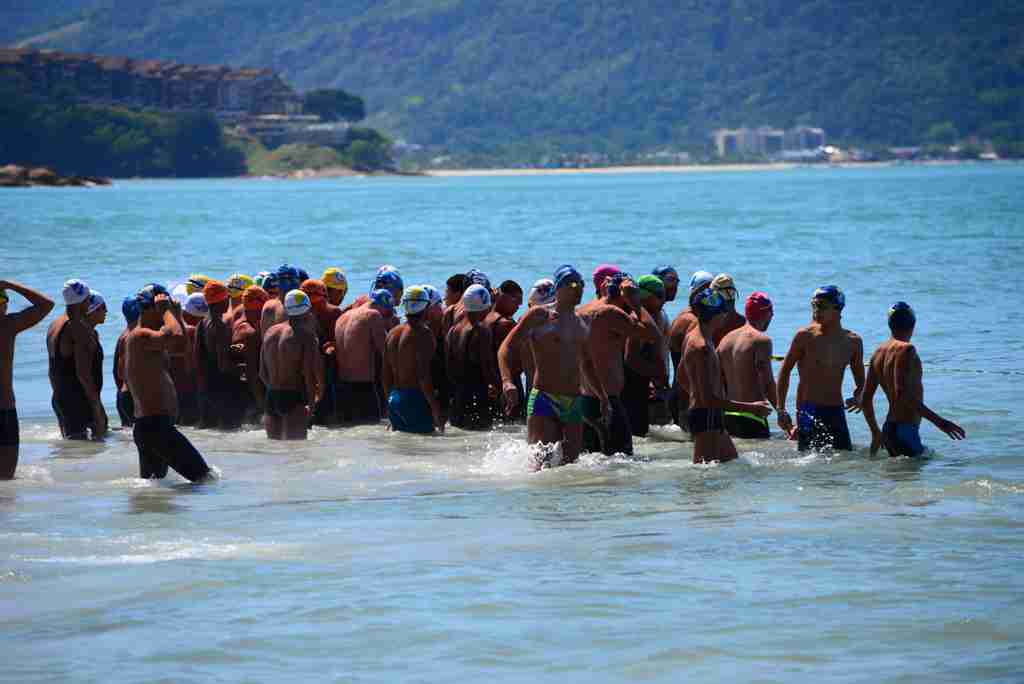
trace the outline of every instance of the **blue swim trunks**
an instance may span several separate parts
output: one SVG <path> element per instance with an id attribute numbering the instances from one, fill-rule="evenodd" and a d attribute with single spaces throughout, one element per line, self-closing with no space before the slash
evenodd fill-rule
<path id="1" fill-rule="evenodd" d="M 826 406 L 801 401 L 797 407 L 798 451 L 831 449 L 836 450 L 853 450 L 846 419 L 846 412 L 844 406 Z"/>
<path id="2" fill-rule="evenodd" d="M 393 430 L 397 431 L 421 434 L 431 434 L 434 430 L 434 423 L 431 408 L 421 390 L 417 388 L 408 389 L 392 389 L 388 398 L 388 407 L 389 417 Z"/>
<path id="3" fill-rule="evenodd" d="M 920 439 L 919 432 L 919 425 L 907 423 L 897 423 L 886 421 L 883 427 L 883 433 L 886 447 L 891 457 L 902 456 L 916 457 L 922 455 L 926 450 Z"/>
<path id="4" fill-rule="evenodd" d="M 533 388 L 530 393 L 528 401 L 527 416 L 540 416 L 552 418 L 565 425 L 583 423 L 583 415 L 582 404 L 580 396 L 570 396 L 554 394 Z"/>

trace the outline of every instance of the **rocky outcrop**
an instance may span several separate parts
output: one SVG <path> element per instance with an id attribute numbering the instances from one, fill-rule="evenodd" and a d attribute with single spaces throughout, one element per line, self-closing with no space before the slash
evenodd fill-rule
<path id="1" fill-rule="evenodd" d="M 8 165 L 0 168 L 0 187 L 32 187 L 36 186 L 57 187 L 91 187 L 111 185 L 110 179 L 87 176 L 61 176 L 51 169 L 44 167 L 28 167 L 16 165 Z"/>

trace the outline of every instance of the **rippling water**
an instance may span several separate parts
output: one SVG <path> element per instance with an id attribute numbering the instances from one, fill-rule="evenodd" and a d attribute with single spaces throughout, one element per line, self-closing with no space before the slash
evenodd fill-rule
<path id="1" fill-rule="evenodd" d="M 862 334 L 869 352 L 885 337 L 885 310 L 897 298 L 914 304 L 929 405 L 966 427 L 969 440 L 955 444 L 927 425 L 922 436 L 934 450 L 926 460 L 869 458 L 863 420 L 850 420 L 857 452 L 840 456 L 800 455 L 788 441 L 740 442 L 741 460 L 724 466 L 693 466 L 691 446 L 669 427 L 641 441 L 633 459 L 586 456 L 578 465 L 529 474 L 522 428 L 428 438 L 391 434 L 377 427 L 313 431 L 307 444 L 270 444 L 261 432 L 187 432 L 223 478 L 209 485 L 137 480 L 137 456 L 129 434 L 116 432 L 103 444 L 64 444 L 50 412 L 43 325 L 19 337 L 15 382 L 23 428 L 19 478 L 0 487 L 0 675 L 5 681 L 431 681 L 491 677 L 515 681 L 1019 681 L 1024 671 L 1024 471 L 1020 435 L 1024 315 L 1013 298 L 1024 285 L 1024 166 L 976 166 L 942 168 L 812 169 L 782 172 L 433 179 L 349 179 L 297 183 L 248 181 L 123 182 L 110 189 L 0 191 L 0 213 L 6 220 L 0 277 L 24 281 L 57 296 L 62 280 L 77 275 L 116 302 L 148 280 L 179 281 L 192 270 L 219 275 L 272 267 L 287 259 L 315 273 L 332 264 L 345 269 L 356 294 L 382 262 L 397 264 L 408 282 L 434 282 L 472 266 L 528 285 L 565 260 L 587 269 L 609 260 L 639 274 L 660 263 L 732 273 L 743 295 L 762 288 L 776 300 L 775 353 L 783 353 L 795 328 L 809 319 L 808 296 L 816 285 L 834 281 L 847 291 L 846 325 Z M 101 332 L 109 357 L 123 320 L 114 312 Z M 108 357 L 105 399 L 114 416 Z"/>

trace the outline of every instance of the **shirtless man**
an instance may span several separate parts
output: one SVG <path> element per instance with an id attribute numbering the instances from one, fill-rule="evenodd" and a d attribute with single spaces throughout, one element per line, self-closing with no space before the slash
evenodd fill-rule
<path id="1" fill-rule="evenodd" d="M 320 402 L 315 406 L 311 418 L 311 424 L 320 425 L 334 425 L 337 421 L 335 404 L 336 400 L 337 367 L 334 357 L 336 352 L 335 327 L 341 312 L 340 308 L 329 303 L 328 296 L 329 290 L 322 280 L 306 279 L 299 288 L 309 296 L 317 326 L 318 339 L 321 353 L 321 366 L 323 374 L 321 384 L 323 389 Z"/>
<path id="2" fill-rule="evenodd" d="M 698 326 L 689 332 L 684 342 L 682 364 L 685 368 L 690 400 L 688 416 L 689 430 L 694 440 L 693 463 L 724 462 L 737 458 L 736 449 L 723 424 L 723 411 L 747 412 L 760 416 L 767 416 L 771 411 L 771 405 L 766 401 L 742 402 L 728 399 L 723 386 L 721 367 L 713 342 L 713 334 L 725 323 L 728 305 L 720 293 L 710 288 L 696 290 L 690 297 L 690 307 L 698 321 Z"/>
<path id="3" fill-rule="evenodd" d="M 525 379 L 524 393 L 527 398 L 531 394 L 533 378 L 536 369 L 536 365 L 526 337 L 520 337 L 520 342 L 508 349 L 508 362 L 514 382 L 516 377 L 522 375 Z M 556 287 L 554 281 L 548 277 L 535 282 L 528 296 L 528 309 L 540 306 L 552 307 L 556 300 Z"/>
<path id="4" fill-rule="evenodd" d="M 183 330 L 180 305 L 172 300 L 164 289 L 147 286 L 137 294 L 140 313 L 139 324 L 130 332 L 125 342 L 125 375 L 134 400 L 134 412 L 135 418 L 133 436 L 139 455 L 140 477 L 146 479 L 165 477 L 169 467 L 192 482 L 202 481 L 210 475 L 210 468 L 189 440 L 177 430 L 174 424 L 178 409 L 174 384 L 168 371 L 168 354 L 172 351 L 181 351 L 187 343 Z"/>
<path id="5" fill-rule="evenodd" d="M 176 390 L 178 411 L 176 425 L 197 426 L 201 421 L 202 411 L 206 403 L 203 397 L 205 390 L 205 379 L 202 375 L 202 367 L 198 358 L 197 331 L 198 325 L 209 316 L 209 308 L 201 292 L 186 296 L 182 309 L 183 332 L 186 338 L 186 343 L 183 349 L 173 349 L 169 351 L 169 371 Z"/>
<path id="6" fill-rule="evenodd" d="M 920 440 L 919 427 L 923 416 L 952 439 L 959 440 L 967 437 L 963 428 L 935 413 L 924 404 L 923 373 L 921 361 L 914 346 L 910 342 L 916 323 L 916 317 L 912 308 L 904 302 L 898 302 L 889 309 L 888 323 L 893 336 L 875 351 L 871 358 L 862 400 L 863 413 L 872 435 L 871 456 L 875 455 L 880 447 L 884 446 L 891 457 L 903 456 L 914 457 L 922 455 L 926 450 Z M 874 394 L 880 384 L 889 402 L 889 410 L 883 428 L 879 430 L 873 406 Z"/>
<path id="7" fill-rule="evenodd" d="M 477 269 L 470 269 L 464 276 L 464 289 L 458 300 L 456 301 L 445 310 L 442 322 L 442 332 L 446 339 L 451 328 L 465 317 L 465 310 L 462 299 L 466 289 L 472 285 L 479 285 L 487 290 L 491 295 L 493 304 L 493 294 L 489 278 L 486 274 Z M 448 280 L 451 281 L 456 277 L 454 276 Z"/>
<path id="8" fill-rule="evenodd" d="M 673 421 L 673 409 L 670 407 L 676 403 L 675 392 L 670 388 L 665 391 L 657 393 L 656 400 L 649 405 L 649 421 L 654 424 L 664 425 Z M 665 265 L 654 268 L 651 274 L 662 280 L 665 291 L 665 303 L 672 302 L 676 299 L 680 278 L 674 266 Z M 669 347 L 669 335 L 672 323 L 663 305 L 656 319 L 663 338 L 664 360 L 665 367 L 671 373 L 675 368 L 677 364 L 673 364 L 672 357 Z"/>
<path id="9" fill-rule="evenodd" d="M 829 285 L 816 289 L 811 300 L 813 323 L 797 331 L 781 367 L 777 384 L 778 397 L 777 404 L 779 427 L 788 434 L 792 433 L 794 423 L 785 409 L 791 372 L 796 366 L 800 375 L 797 392 L 797 427 L 798 447 L 800 451 L 826 449 L 853 450 L 844 410 L 858 411 L 865 378 L 863 359 L 863 344 L 860 336 L 841 327 L 841 314 L 845 304 L 845 296 L 835 285 Z M 853 397 L 843 400 L 843 380 L 847 366 L 852 371 L 856 387 Z"/>
<path id="10" fill-rule="evenodd" d="M 299 277 L 298 269 L 287 264 L 282 264 L 272 276 L 271 280 L 276 292 L 265 305 L 261 317 L 260 332 L 261 338 L 265 337 L 269 329 L 274 325 L 287 321 L 288 317 L 284 307 L 284 298 L 289 291 L 298 289 L 302 283 Z M 266 279 L 264 289 L 271 295 L 271 291 L 266 287 Z"/>
<path id="11" fill-rule="evenodd" d="M 469 430 L 489 429 L 493 426 L 492 401 L 499 391 L 500 379 L 494 351 L 492 331 L 482 323 L 492 307 L 491 292 L 482 285 L 474 284 L 467 288 L 463 296 L 462 303 L 465 315 L 451 327 L 446 338 L 446 367 L 454 392 L 451 408 L 450 421 L 453 426 Z"/>
<path id="12" fill-rule="evenodd" d="M 777 391 L 771 367 L 771 359 L 773 351 L 772 340 L 765 333 L 773 318 L 773 305 L 767 295 L 761 292 L 753 292 L 745 303 L 746 322 L 744 326 L 725 335 L 716 348 L 724 376 L 728 398 L 733 401 L 750 402 L 768 401 L 774 405 L 777 397 Z M 749 412 L 726 410 L 724 416 L 724 427 L 733 438 L 766 439 L 771 438 L 767 419 L 759 415 Z"/>
<path id="13" fill-rule="evenodd" d="M 310 408 L 316 405 L 320 395 L 319 374 L 319 348 L 310 300 L 304 292 L 296 289 L 285 294 L 284 306 L 289 321 L 273 325 L 262 341 L 260 377 L 267 388 L 265 404 L 265 428 L 269 439 L 306 440 Z"/>
<path id="14" fill-rule="evenodd" d="M 594 300 L 595 302 L 605 297 L 605 293 L 606 281 L 617 274 L 624 272 L 618 266 L 610 264 L 601 264 L 593 270 L 592 277 L 593 283 L 595 287 L 595 295 Z"/>
<path id="15" fill-rule="evenodd" d="M 652 270 L 652 274 L 662 280 L 665 290 L 665 302 L 673 302 L 676 298 L 680 280 L 677 270 L 672 266 L 664 265 L 659 266 Z"/>
<path id="16" fill-rule="evenodd" d="M 348 424 L 378 423 L 381 419 L 383 412 L 378 386 L 383 353 L 394 310 L 394 301 L 390 292 L 384 289 L 377 289 L 370 292 L 369 305 L 352 308 L 338 318 L 335 328 L 335 361 L 337 365 L 337 402 L 339 421 Z"/>
<path id="17" fill-rule="evenodd" d="M 13 384 L 13 367 L 16 335 L 36 325 L 44 319 L 54 307 L 54 302 L 44 295 L 26 286 L 12 281 L 0 280 L 0 480 L 13 480 L 19 456 L 20 435 Z M 31 306 L 16 313 L 8 313 L 9 299 L 8 291 L 16 292 L 28 300 Z"/>
<path id="18" fill-rule="evenodd" d="M 434 336 L 434 352 L 431 362 L 431 373 L 433 390 L 441 411 L 442 425 L 447 422 L 450 406 L 451 390 L 447 374 L 445 351 L 445 337 L 443 333 L 444 298 L 439 290 L 428 284 L 419 286 L 428 294 L 429 304 L 423 316 L 425 325 L 429 328 Z"/>
<path id="19" fill-rule="evenodd" d="M 553 467 L 576 462 L 582 448 L 583 415 L 579 391 L 581 359 L 586 356 L 586 328 L 575 312 L 575 308 L 582 300 L 584 285 L 583 277 L 572 266 L 564 265 L 555 270 L 553 281 L 555 288 L 553 304 L 538 304 L 529 309 L 505 340 L 499 352 L 499 364 L 507 411 L 514 409 L 519 396 L 510 359 L 513 349 L 522 345 L 535 364 L 527 406 L 528 444 L 553 445 L 561 443 L 560 457 L 553 449 L 534 452 L 534 468 Z"/>
<path id="20" fill-rule="evenodd" d="M 660 333 L 654 320 L 641 305 L 639 290 L 631 276 L 621 272 L 606 279 L 602 287 L 605 296 L 591 308 L 587 344 L 588 353 L 581 366 L 581 389 L 584 420 L 583 445 L 585 451 L 610 455 L 618 453 L 633 455 L 632 431 L 627 411 L 621 396 L 625 384 L 624 355 L 627 341 L 634 338 L 637 343 L 660 344 Z"/>
<path id="21" fill-rule="evenodd" d="M 650 420 L 649 404 L 652 397 L 668 389 L 668 373 L 665 361 L 667 347 L 659 324 L 665 299 L 665 288 L 661 279 L 653 275 L 643 275 L 637 282 L 641 306 L 651 318 L 657 328 L 658 342 L 642 341 L 635 337 L 627 340 L 623 368 L 625 380 L 621 395 L 629 420 L 633 436 L 646 437 L 649 432 Z"/>
<path id="22" fill-rule="evenodd" d="M 402 304 L 406 314 L 406 322 L 392 329 L 386 339 L 382 375 L 382 384 L 388 403 L 388 414 L 392 430 L 402 432 L 430 434 L 436 429 L 443 433 L 445 421 L 433 386 L 431 363 L 434 356 L 437 336 L 427 323 L 428 309 L 437 307 L 431 302 L 430 294 L 420 286 L 414 286 L 405 290 Z"/>
<path id="23" fill-rule="evenodd" d="M 252 403 L 247 384 L 242 380 L 243 368 L 239 363 L 240 359 L 232 353 L 232 329 L 227 318 L 229 294 L 225 285 L 215 280 L 209 280 L 204 288 L 203 295 L 210 313 L 198 326 L 196 332 L 197 357 L 204 381 L 202 427 L 225 430 L 239 430 Z"/>
<path id="24" fill-rule="evenodd" d="M 231 358 L 244 369 L 244 377 L 251 400 L 248 404 L 250 409 L 245 418 L 245 423 L 260 422 L 263 413 L 266 390 L 260 377 L 260 364 L 261 340 L 259 330 L 262 308 L 270 298 L 268 292 L 255 285 L 245 289 L 242 300 L 242 309 L 243 315 L 234 322 L 231 332 Z"/>
<path id="25" fill-rule="evenodd" d="M 134 401 L 127 383 L 124 366 L 124 346 L 129 334 L 137 326 L 140 313 L 137 297 L 127 297 L 122 304 L 122 312 L 126 322 L 126 328 L 120 335 L 115 346 L 113 362 L 113 376 L 117 393 L 116 406 L 120 417 L 122 428 L 127 428 L 132 426 L 134 422 Z"/>
<path id="26" fill-rule="evenodd" d="M 522 304 L 523 292 L 520 286 L 512 280 L 506 280 L 498 286 L 492 309 L 484 319 L 483 326 L 490 329 L 492 336 L 494 360 L 494 367 L 497 368 L 497 353 L 502 343 L 516 324 L 514 316 Z M 525 393 L 522 393 L 518 402 L 519 412 L 513 416 L 503 410 L 504 399 L 500 394 L 496 397 L 492 407 L 492 411 L 496 418 L 506 414 L 510 417 L 525 418 Z M 521 376 L 515 376 L 519 381 L 521 387 Z"/>
<path id="27" fill-rule="evenodd" d="M 673 392 L 669 401 L 669 406 L 674 422 L 684 430 L 688 430 L 688 420 L 686 414 L 689 401 L 685 379 L 685 366 L 681 363 L 682 357 L 682 348 L 686 337 L 698 324 L 696 317 L 688 306 L 680 312 L 672 323 L 668 335 L 668 345 L 670 353 L 672 366 L 675 371 L 673 383 Z M 701 289 L 709 287 L 713 279 L 713 275 L 706 271 L 697 271 L 691 277 L 688 290 L 690 297 Z"/>
<path id="28" fill-rule="evenodd" d="M 746 319 L 734 309 L 738 296 L 738 292 L 730 275 L 723 273 L 712 279 L 711 288 L 720 294 L 726 301 L 727 311 L 725 320 L 713 340 L 716 347 L 727 334 L 742 327 L 746 324 Z"/>
<path id="29" fill-rule="evenodd" d="M 336 267 L 329 267 L 324 272 L 321 279 L 327 289 L 327 300 L 329 304 L 336 307 L 340 307 L 348 291 L 348 285 L 346 276 L 342 270 Z"/>
<path id="30" fill-rule="evenodd" d="M 69 280 L 64 285 L 62 293 L 66 308 L 65 314 L 58 317 L 50 326 L 47 333 L 47 346 L 49 361 L 49 376 L 53 393 L 52 405 L 59 421 L 63 438 L 73 440 L 86 440 L 91 429 L 93 439 L 101 440 L 108 430 L 108 419 L 100 396 L 100 384 L 95 372 L 98 350 L 98 339 L 86 319 L 90 290 L 86 284 L 78 280 Z"/>
<path id="31" fill-rule="evenodd" d="M 450 307 L 459 303 L 465 290 L 470 284 L 464 273 L 458 273 L 453 275 L 446 280 L 446 289 L 444 297 L 444 303 L 446 307 Z"/>

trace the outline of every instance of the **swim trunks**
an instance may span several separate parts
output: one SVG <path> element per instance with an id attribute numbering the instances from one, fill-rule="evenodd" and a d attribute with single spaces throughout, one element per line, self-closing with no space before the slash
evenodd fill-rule
<path id="1" fill-rule="evenodd" d="M 690 408 L 688 412 L 688 424 L 689 430 L 692 435 L 696 435 L 707 432 L 725 432 L 722 409 L 696 408 Z"/>
<path id="2" fill-rule="evenodd" d="M 527 405 L 527 416 L 538 416 L 552 418 L 564 425 L 573 425 L 583 423 L 582 398 L 578 396 L 571 396 L 554 394 L 533 388 L 530 393 Z"/>
<path id="3" fill-rule="evenodd" d="M 621 396 L 627 411 L 633 435 L 641 438 L 648 435 L 650 423 L 649 405 L 650 387 L 650 379 L 646 376 L 637 373 L 624 364 L 624 384 Z"/>
<path id="4" fill-rule="evenodd" d="M 417 388 L 392 389 L 388 398 L 388 414 L 393 431 L 423 434 L 431 434 L 434 430 L 434 424 L 432 412 L 430 406 L 421 390 Z"/>
<path id="5" fill-rule="evenodd" d="M 852 450 L 852 445 L 847 425 L 845 408 L 841 406 L 824 406 L 813 404 L 809 402 L 799 402 L 798 407 L 797 423 L 798 431 L 798 451 L 830 449 L 837 450 Z"/>
<path id="6" fill-rule="evenodd" d="M 376 423 L 380 421 L 382 417 L 381 404 L 377 388 L 374 382 L 356 382 L 338 381 L 336 391 L 337 397 L 336 401 L 337 411 L 340 422 L 348 424 L 361 424 Z"/>
<path id="7" fill-rule="evenodd" d="M 603 420 L 601 412 L 601 402 L 596 398 L 583 395 L 581 401 L 584 422 L 583 437 L 583 451 L 608 455 L 618 454 L 633 455 L 632 431 L 625 406 L 618 396 L 609 397 L 610 415 L 607 423 Z"/>
<path id="8" fill-rule="evenodd" d="M 266 394 L 265 405 L 266 415 L 277 418 L 284 418 L 294 411 L 295 407 L 305 406 L 306 400 L 304 391 L 291 389 L 268 389 Z"/>
<path id="9" fill-rule="evenodd" d="M 310 418 L 310 425 L 319 425 L 323 426 L 332 425 L 337 421 L 337 395 L 336 382 L 337 367 L 332 356 L 323 355 L 324 376 L 323 395 L 315 407 Z"/>
<path id="10" fill-rule="evenodd" d="M 18 418 L 16 409 L 0 410 L 0 447 L 15 447 L 19 446 L 20 438 Z"/>
<path id="11" fill-rule="evenodd" d="M 767 419 L 746 411 L 725 411 L 723 421 L 725 429 L 732 437 L 748 439 L 770 439 L 769 425 Z"/>
<path id="12" fill-rule="evenodd" d="M 130 391 L 119 391 L 117 395 L 116 406 L 120 417 L 122 428 L 132 427 L 134 420 L 134 404 L 132 395 Z"/>
<path id="13" fill-rule="evenodd" d="M 136 418 L 133 431 L 133 437 L 139 453 L 140 477 L 144 479 L 161 479 L 167 475 L 168 466 L 193 483 L 209 475 L 210 470 L 204 459 L 186 437 L 175 428 L 170 415 L 156 415 Z"/>
<path id="14" fill-rule="evenodd" d="M 920 439 L 919 430 L 919 425 L 908 423 L 898 423 L 886 421 L 883 427 L 883 433 L 886 447 L 891 457 L 902 456 L 916 457 L 923 454 L 926 450 Z"/>

